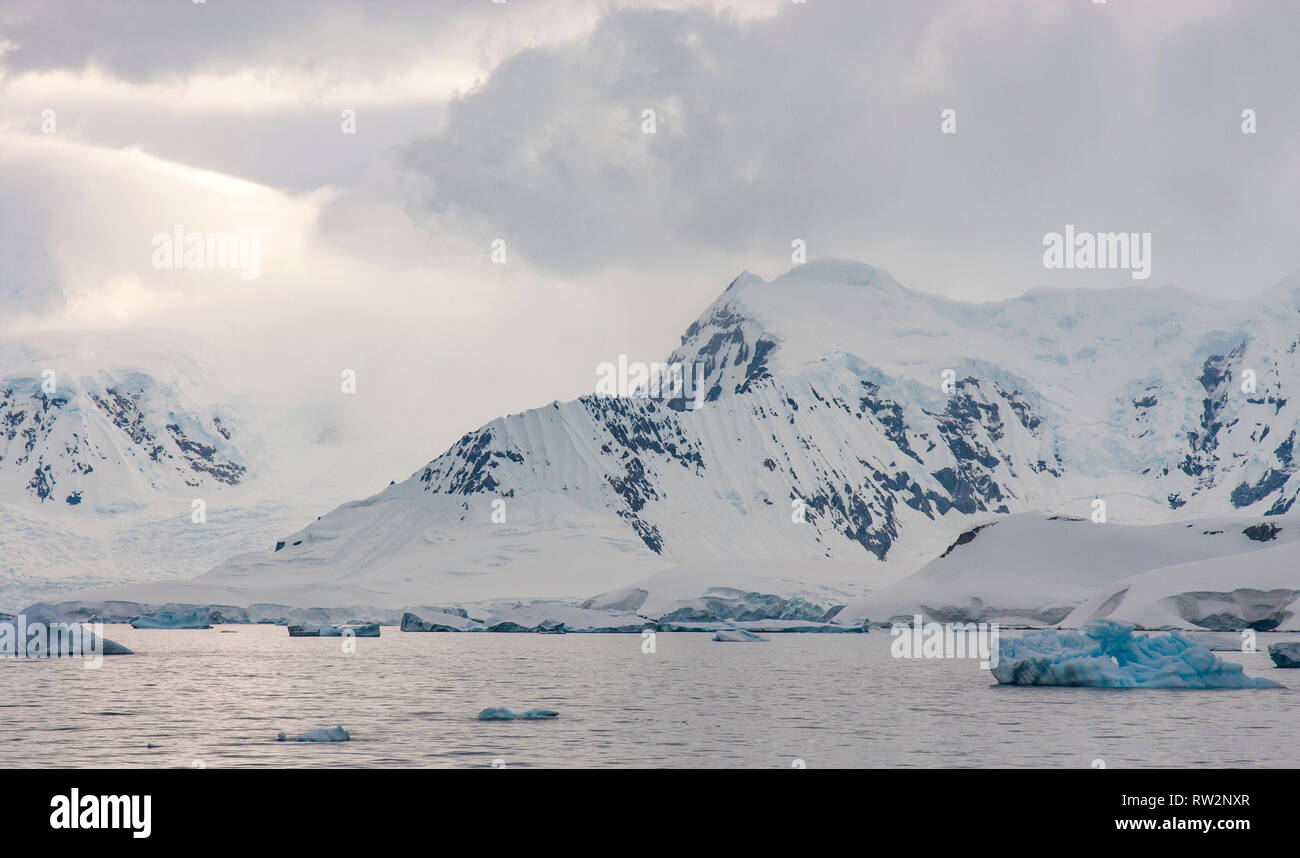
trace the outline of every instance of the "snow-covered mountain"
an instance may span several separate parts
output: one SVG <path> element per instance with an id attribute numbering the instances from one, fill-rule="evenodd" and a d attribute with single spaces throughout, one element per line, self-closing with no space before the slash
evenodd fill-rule
<path id="1" fill-rule="evenodd" d="M 317 497 L 284 489 L 299 478 L 282 467 L 287 449 L 307 449 L 315 424 L 296 426 L 262 408 L 238 403 L 192 343 L 157 332 L 131 336 L 106 331 L 0 338 L 0 605 L 13 608 L 71 590 L 128 582 L 194 577 L 221 557 L 273 543 L 274 535 L 319 512 Z"/>
<path id="2" fill-rule="evenodd" d="M 582 598 L 658 581 L 673 591 L 652 599 L 690 598 L 713 586 L 762 580 L 757 589 L 830 602 L 860 596 L 918 569 L 975 524 L 1003 514 L 1038 511 L 1088 517 L 1102 500 L 1108 520 L 1122 525 L 1221 515 L 1277 516 L 1289 510 L 1300 492 L 1292 450 L 1300 407 L 1300 281 L 1286 282 L 1250 302 L 1215 303 L 1174 288 L 1137 287 L 1111 291 L 1035 290 L 1017 299 L 987 304 L 963 303 L 906 289 L 883 271 L 857 263 L 822 259 L 770 281 L 742 273 L 691 326 L 667 361 L 704 378 L 702 408 L 683 395 L 675 398 L 588 396 L 500 418 L 467 434 L 406 480 L 364 500 L 343 505 L 265 551 L 235 556 L 190 584 L 135 589 L 127 596 L 145 601 L 302 602 L 314 604 L 437 604 L 501 598 Z"/>
<path id="3" fill-rule="evenodd" d="M 238 431 L 231 418 L 206 407 L 202 412 L 185 411 L 176 388 L 142 372 L 102 372 L 59 380 L 53 370 L 48 378 L 8 377 L 0 381 L 0 493 L 9 496 L 25 493 L 40 503 L 86 504 L 98 512 L 110 512 L 137 505 L 143 490 L 167 490 L 182 486 L 199 490 L 216 484 L 237 485 L 248 471 L 233 436 Z"/>

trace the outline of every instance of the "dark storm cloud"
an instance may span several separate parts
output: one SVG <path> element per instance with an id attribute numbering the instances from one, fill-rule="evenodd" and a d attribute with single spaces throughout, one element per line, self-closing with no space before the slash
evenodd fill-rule
<path id="1" fill-rule="evenodd" d="M 792 238 L 806 238 L 811 255 L 858 256 L 932 282 L 916 284 L 979 296 L 1059 281 L 1041 267 L 1041 236 L 1075 222 L 1081 229 L 1154 233 L 1154 282 L 1178 282 L 1197 288 L 1261 288 L 1300 264 L 1293 239 L 1300 121 L 1300 55 L 1290 43 L 1300 12 L 1288 3 L 1121 4 L 863 3 L 814 2 L 786 7 L 773 18 L 741 22 L 699 11 L 610 11 L 583 40 L 524 51 L 498 66 L 485 84 L 451 103 L 444 131 L 407 146 L 404 163 L 420 182 L 416 207 L 435 228 L 469 229 L 484 242 L 499 236 L 529 260 L 570 275 L 718 252 L 744 257 L 788 250 Z M 1241 134 L 1241 110 L 1258 111 L 1259 134 Z M 957 110 L 957 134 L 940 134 L 940 111 Z M 642 109 L 657 111 L 657 134 L 642 134 Z"/>

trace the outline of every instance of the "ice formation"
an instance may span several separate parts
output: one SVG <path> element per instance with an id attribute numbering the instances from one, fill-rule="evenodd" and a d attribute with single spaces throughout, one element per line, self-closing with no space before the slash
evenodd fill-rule
<path id="1" fill-rule="evenodd" d="M 717 631 L 712 639 L 719 642 L 759 642 L 768 640 L 766 638 L 743 629 L 736 628 L 734 629 L 722 629 Z"/>
<path id="2" fill-rule="evenodd" d="M 509 720 L 547 720 L 557 718 L 559 713 L 553 710 L 539 709 L 531 709 L 517 714 L 505 707 L 491 707 L 481 711 L 476 718 L 482 721 Z"/>
<path id="3" fill-rule="evenodd" d="M 379 623 L 360 623 L 343 626 L 308 624 L 288 626 L 289 637 L 342 637 L 345 633 L 350 632 L 356 637 L 380 637 L 380 628 Z"/>
<path id="4" fill-rule="evenodd" d="M 200 608 L 190 611 L 181 612 L 166 610 L 161 610 L 151 616 L 142 615 L 131 620 L 130 625 L 136 629 L 211 629 L 209 612 Z"/>
<path id="5" fill-rule="evenodd" d="M 96 634 L 93 625 L 65 619 L 49 612 L 40 612 L 18 616 L 0 612 L 0 657 L 64 658 L 83 657 L 94 659 L 98 656 L 134 654 L 129 648 Z"/>
<path id="6" fill-rule="evenodd" d="M 1002 637 L 997 661 L 990 668 L 1000 684 L 1074 686 L 1109 688 L 1226 689 L 1283 688 L 1272 680 L 1248 677 L 1240 664 L 1224 661 L 1204 647 L 1195 645 L 1177 632 L 1153 636 L 1135 634 L 1133 625 L 1104 620 L 1091 623 L 1081 632 L 1052 630 L 1028 633 L 1019 638 Z"/>
<path id="7" fill-rule="evenodd" d="M 1300 668 L 1300 641 L 1286 641 L 1269 645 L 1268 652 L 1275 665 L 1280 668 Z"/>

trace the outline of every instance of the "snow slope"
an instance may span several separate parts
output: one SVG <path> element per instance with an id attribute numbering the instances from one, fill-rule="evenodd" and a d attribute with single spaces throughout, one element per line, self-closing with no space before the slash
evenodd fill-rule
<path id="1" fill-rule="evenodd" d="M 768 282 L 742 273 L 690 327 L 669 359 L 704 374 L 705 405 L 692 411 L 689 401 L 595 395 L 499 418 L 469 433 L 406 480 L 364 500 L 345 504 L 265 550 L 233 556 L 193 582 L 140 586 L 114 595 L 147 601 L 404 605 L 461 603 L 498 598 L 584 599 L 630 588 L 662 603 L 689 602 L 715 586 L 842 602 L 891 584 L 940 554 L 961 533 L 1001 515 L 1032 511 L 1088 516 L 1094 497 L 1107 501 L 1110 526 L 1225 515 L 1276 516 L 1289 510 L 1300 490 L 1292 457 L 1297 411 L 1300 282 L 1282 283 L 1259 301 L 1217 304 L 1170 287 L 1091 291 L 1035 290 L 1017 299 L 989 304 L 962 303 L 906 289 L 879 268 L 821 259 Z M 1062 611 L 1085 599 L 1109 574 L 1072 568 L 1044 568 L 1043 580 L 1061 577 L 1061 594 L 1049 587 L 1005 608 Z"/>
<path id="2" fill-rule="evenodd" d="M 920 613 L 927 621 L 1080 626 L 1097 619 L 1123 620 L 1147 628 L 1195 628 L 1236 629 L 1273 615 L 1300 596 L 1300 568 L 1285 569 L 1285 558 L 1300 558 L 1300 516 L 1200 519 L 1141 526 L 1027 513 L 987 521 L 962 534 L 948 551 L 902 581 L 848 604 L 835 618 L 839 621 L 905 622 Z M 1268 588 L 1280 587 L 1287 578 L 1295 594 L 1259 616 L 1244 616 L 1237 607 L 1200 608 L 1180 594 L 1218 589 L 1233 581 L 1230 590 L 1268 583 Z M 1300 622 L 1300 610 L 1292 610 L 1289 617 L 1275 617 L 1288 630 Z M 1182 606 L 1183 617 L 1167 607 L 1157 608 L 1167 596 Z M 1206 622 L 1218 610 L 1233 617 Z"/>
<path id="3" fill-rule="evenodd" d="M 1152 628 L 1235 630 L 1245 628 L 1267 631 L 1300 631 L 1300 546 L 1280 541 L 1246 555 L 1217 556 L 1191 562 L 1171 564 L 1126 577 L 1101 589 L 1064 619 L 1063 625 L 1078 626 L 1096 619 L 1112 619 Z M 1289 531 L 1300 527 L 1300 522 L 1291 521 Z"/>

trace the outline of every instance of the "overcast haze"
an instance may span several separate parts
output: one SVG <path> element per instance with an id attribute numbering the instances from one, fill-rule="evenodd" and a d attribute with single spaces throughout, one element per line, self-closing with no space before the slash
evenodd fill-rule
<path id="1" fill-rule="evenodd" d="M 852 257 L 887 269 L 905 286 L 965 300 L 1006 299 L 1038 286 L 1093 288 L 1177 286 L 1216 297 L 1250 297 L 1300 267 L 1295 200 L 1300 199 L 1298 7 L 1283 0 L 1112 2 L 581 2 L 577 0 L 415 2 L 0 2 L 0 328 L 20 337 L 91 328 L 168 331 L 199 343 L 238 383 L 307 402 L 337 398 L 339 368 L 358 369 L 358 405 L 384 413 L 357 420 L 358 443 L 391 451 L 392 477 L 403 477 L 467 430 L 498 415 L 591 391 L 598 362 L 665 358 L 683 330 L 741 269 L 770 277 L 789 269 L 791 240 L 806 240 L 809 257 Z M 1083 230 L 1152 233 L 1152 278 L 1134 282 L 1126 271 L 1045 271 L 1041 239 L 1069 223 Z M 152 268 L 150 237 L 179 223 L 189 231 L 262 234 L 261 276 Z M 507 264 L 491 263 L 493 240 L 506 242 Z M 956 111 L 956 134 L 941 133 L 943 110 Z M 1255 110 L 1257 133 L 1242 133 L 1242 110 Z M 341 110 L 355 110 L 355 133 L 342 133 Z M 645 109 L 655 110 L 655 134 L 642 133 Z M 44 110 L 54 110 L 55 133 L 42 128 Z"/>

